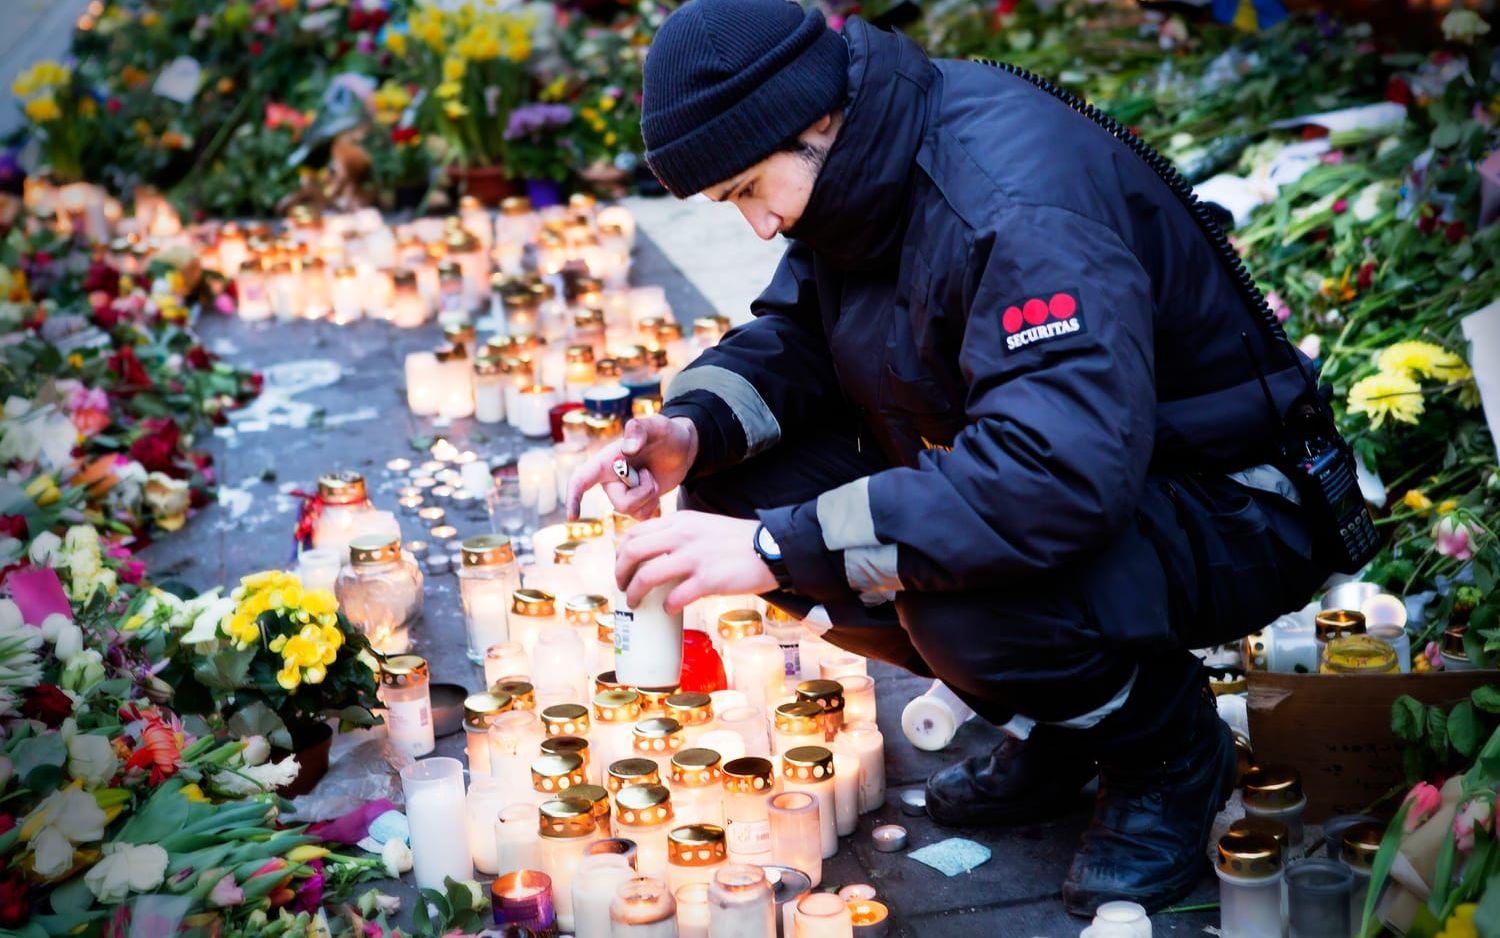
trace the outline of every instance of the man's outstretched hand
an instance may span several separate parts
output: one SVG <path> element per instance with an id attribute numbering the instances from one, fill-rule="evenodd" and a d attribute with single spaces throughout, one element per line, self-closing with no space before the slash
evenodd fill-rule
<path id="1" fill-rule="evenodd" d="M 777 588 L 777 579 L 755 550 L 753 541 L 759 522 L 694 511 L 679 511 L 669 516 L 649 520 L 629 528 L 617 549 L 616 584 L 625 591 L 628 604 L 634 606 L 652 589 L 665 583 L 679 581 L 664 601 L 669 612 L 680 612 L 688 603 L 706 596 L 766 593 Z"/>
<path id="2" fill-rule="evenodd" d="M 625 426 L 621 438 L 603 447 L 576 469 L 570 480 L 567 503 L 568 519 L 577 520 L 583 494 L 595 484 L 602 484 L 615 510 L 640 520 L 658 514 L 660 495 L 678 486 L 686 476 L 697 454 L 697 430 L 688 418 L 655 415 L 629 421 Z M 613 463 L 622 456 L 638 472 L 639 485 L 628 488 L 613 471 Z"/>

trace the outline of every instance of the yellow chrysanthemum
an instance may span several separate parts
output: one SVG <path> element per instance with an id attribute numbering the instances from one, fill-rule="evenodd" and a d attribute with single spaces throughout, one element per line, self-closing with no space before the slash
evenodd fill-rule
<path id="1" fill-rule="evenodd" d="M 1446 381 L 1463 380 L 1469 369 L 1458 355 L 1430 342 L 1412 340 L 1395 343 L 1379 353 L 1376 360 L 1377 367 L 1384 372 L 1418 378 L 1430 378 Z"/>
<path id="2" fill-rule="evenodd" d="M 27 102 L 24 108 L 24 112 L 27 118 L 36 123 L 45 123 L 61 119 L 62 113 L 55 99 L 49 95 L 44 95 L 33 99 Z"/>
<path id="3" fill-rule="evenodd" d="M 442 66 L 443 82 L 457 82 L 464 76 L 467 66 L 463 58 L 450 56 L 444 59 Z"/>
<path id="4" fill-rule="evenodd" d="M 1348 411 L 1368 416 L 1374 429 L 1380 427 L 1388 417 L 1397 422 L 1415 424 L 1426 408 L 1419 384 L 1408 375 L 1379 372 L 1355 383 L 1350 389 L 1348 397 Z"/>
<path id="5" fill-rule="evenodd" d="M 1432 500 L 1424 493 L 1416 489 L 1411 489 L 1406 492 L 1402 500 L 1404 505 L 1415 512 L 1422 513 L 1430 511 L 1433 505 Z"/>

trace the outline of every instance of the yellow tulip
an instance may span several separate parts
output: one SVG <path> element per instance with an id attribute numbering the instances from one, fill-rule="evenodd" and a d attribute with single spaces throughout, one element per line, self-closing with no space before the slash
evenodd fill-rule
<path id="1" fill-rule="evenodd" d="M 210 799 L 205 794 L 197 783 L 190 783 L 183 786 L 179 791 L 189 802 L 204 803 L 208 803 Z"/>
<path id="2" fill-rule="evenodd" d="M 303 863 L 329 856 L 330 852 L 327 848 L 314 844 L 304 844 L 296 847 L 286 854 L 285 859 L 293 863 Z"/>
<path id="3" fill-rule="evenodd" d="M 61 110 L 54 98 L 48 94 L 34 99 L 27 102 L 24 108 L 24 112 L 27 118 L 37 123 L 46 123 L 60 119 L 62 115 Z"/>
<path id="4" fill-rule="evenodd" d="M 462 92 L 462 85 L 455 81 L 445 81 L 437 86 L 434 92 L 438 98 L 449 99 L 458 97 Z"/>

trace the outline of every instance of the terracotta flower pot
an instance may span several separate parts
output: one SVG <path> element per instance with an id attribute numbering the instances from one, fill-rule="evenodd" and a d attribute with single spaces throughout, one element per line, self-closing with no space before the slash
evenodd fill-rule
<path id="1" fill-rule="evenodd" d="M 309 793 L 328 772 L 333 728 L 325 722 L 291 726 L 294 750 L 288 751 L 274 746 L 272 750 L 272 761 L 278 761 L 290 755 L 295 755 L 298 761 L 298 774 L 291 782 L 277 789 L 277 793 L 286 799 Z"/>
<path id="2" fill-rule="evenodd" d="M 497 207 L 504 198 L 522 193 L 523 189 L 519 183 L 507 177 L 503 168 L 498 166 L 490 166 L 465 168 L 454 165 L 448 168 L 449 179 L 459 190 L 460 195 L 472 195 L 486 205 Z"/>

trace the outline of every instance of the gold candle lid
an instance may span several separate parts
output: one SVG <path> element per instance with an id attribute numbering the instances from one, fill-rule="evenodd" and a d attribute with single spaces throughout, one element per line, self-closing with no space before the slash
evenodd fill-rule
<path id="1" fill-rule="evenodd" d="M 1249 879 L 1260 879 L 1272 877 L 1280 871 L 1282 858 L 1280 846 L 1274 838 L 1261 833 L 1246 831 L 1230 831 L 1221 837 L 1217 846 L 1216 865 L 1220 871 L 1233 876 Z"/>
<path id="2" fill-rule="evenodd" d="M 593 807 L 593 813 L 600 830 L 608 834 L 610 827 L 609 821 L 612 799 L 610 793 L 603 787 L 587 783 L 576 785 L 568 789 L 567 797 L 587 800 Z"/>
<path id="3" fill-rule="evenodd" d="M 593 803 L 586 799 L 569 795 L 544 801 L 539 810 L 539 833 L 543 836 L 566 838 L 589 836 L 597 830 L 597 819 Z"/>
<path id="4" fill-rule="evenodd" d="M 1346 829 L 1342 838 L 1342 858 L 1352 866 L 1365 870 L 1371 870 L 1386 831 L 1383 824 L 1368 821 L 1355 824 Z"/>
<path id="5" fill-rule="evenodd" d="M 529 198 L 525 196 L 512 196 L 504 198 L 501 202 L 500 209 L 502 214 L 508 216 L 522 216 L 531 212 L 532 208 Z"/>
<path id="6" fill-rule="evenodd" d="M 325 504 L 332 505 L 356 504 L 365 501 L 367 496 L 365 479 L 361 473 L 347 470 L 323 475 L 318 480 L 319 496 Z"/>
<path id="7" fill-rule="evenodd" d="M 719 618 L 717 626 L 718 634 L 722 640 L 731 641 L 764 633 L 761 614 L 752 609 L 738 609 L 725 612 Z"/>
<path id="8" fill-rule="evenodd" d="M 741 757 L 724 764 L 722 768 L 724 789 L 736 793 L 769 793 L 774 784 L 774 767 L 768 759 L 757 757 Z"/>
<path id="9" fill-rule="evenodd" d="M 381 663 L 380 682 L 388 686 L 400 686 L 415 682 L 419 683 L 428 680 L 428 662 L 421 657 L 414 655 L 400 655 L 384 659 Z"/>
<path id="10" fill-rule="evenodd" d="M 553 561 L 555 565 L 571 565 L 579 549 L 583 546 L 583 542 L 577 541 L 565 541 L 558 544 L 554 549 Z"/>
<path id="11" fill-rule="evenodd" d="M 433 353 L 437 360 L 441 362 L 449 362 L 467 359 L 467 351 L 464 345 L 460 343 L 436 348 Z"/>
<path id="12" fill-rule="evenodd" d="M 628 758 L 619 760 L 609 765 L 605 780 L 605 786 L 612 794 L 616 794 L 626 786 L 641 784 L 660 784 L 661 780 L 658 765 L 654 760 L 641 758 Z"/>
<path id="13" fill-rule="evenodd" d="M 666 710 L 666 700 L 677 692 L 678 688 L 676 686 L 655 688 L 637 687 L 637 692 L 640 696 L 642 718 L 665 715 Z"/>
<path id="14" fill-rule="evenodd" d="M 399 537 L 379 534 L 360 535 L 351 540 L 349 545 L 351 565 L 361 566 L 381 564 L 399 560 L 401 554 Z"/>
<path id="15" fill-rule="evenodd" d="M 566 536 L 571 540 L 587 540 L 602 537 L 605 533 L 603 520 L 598 518 L 579 518 L 579 519 L 565 523 Z"/>
<path id="16" fill-rule="evenodd" d="M 474 364 L 475 374 L 488 377 L 503 374 L 508 370 L 502 358 L 486 354 L 478 356 Z"/>
<path id="17" fill-rule="evenodd" d="M 539 749 L 542 754 L 576 754 L 581 758 L 585 767 L 589 764 L 589 741 L 579 736 L 558 735 L 546 738 L 539 745 Z"/>
<path id="18" fill-rule="evenodd" d="M 797 685 L 796 692 L 798 700 L 815 704 L 824 712 L 837 713 L 844 709 L 843 687 L 838 681 L 815 679 L 801 682 Z"/>
<path id="19" fill-rule="evenodd" d="M 442 331 L 445 340 L 452 344 L 474 342 L 477 338 L 477 328 L 471 323 L 450 323 L 443 326 Z"/>
<path id="20" fill-rule="evenodd" d="M 489 690 L 493 693 L 503 693 L 509 695 L 512 699 L 512 709 L 529 711 L 535 709 L 535 695 L 533 685 L 528 681 L 517 679 L 497 681 Z"/>
<path id="21" fill-rule="evenodd" d="M 1277 809 L 1291 807 L 1302 803 L 1304 799 L 1298 771 L 1294 767 L 1283 765 L 1261 765 L 1250 769 L 1245 775 L 1242 783 L 1244 804 L 1259 809 Z"/>
<path id="22" fill-rule="evenodd" d="M 693 787 L 703 787 L 722 784 L 721 754 L 712 749 L 697 747 L 681 750 L 672 757 L 669 770 L 669 779 L 672 784 Z"/>
<path id="23" fill-rule="evenodd" d="M 800 621 L 783 609 L 768 602 L 766 606 L 765 620 L 779 622 L 795 622 Z"/>
<path id="24" fill-rule="evenodd" d="M 580 704 L 572 703 L 554 704 L 542 710 L 540 717 L 546 735 L 568 737 L 588 734 L 591 725 L 588 708 Z"/>
<path id="25" fill-rule="evenodd" d="M 601 691 L 596 694 L 593 703 L 593 714 L 595 722 L 604 723 L 634 723 L 639 719 L 640 709 L 640 696 L 634 691 L 622 688 Z"/>
<path id="26" fill-rule="evenodd" d="M 1253 833 L 1268 837 L 1275 841 L 1283 856 L 1287 855 L 1290 848 L 1290 830 L 1284 823 L 1273 818 L 1253 815 L 1248 815 L 1233 822 L 1228 829 L 1232 832 Z"/>
<path id="27" fill-rule="evenodd" d="M 570 344 L 565 347 L 565 361 L 570 364 L 579 363 L 593 363 L 595 359 L 593 346 L 588 344 Z"/>
<path id="28" fill-rule="evenodd" d="M 632 743 L 633 751 L 645 755 L 659 755 L 680 750 L 684 742 L 681 723 L 669 717 L 653 717 L 636 722 L 632 731 Z"/>
<path id="29" fill-rule="evenodd" d="M 614 640 L 613 614 L 605 609 L 595 615 L 596 639 L 599 643 L 612 645 Z M 597 676 L 595 681 L 596 691 L 621 687 L 624 686 L 612 681 L 606 682 L 601 680 L 604 674 L 613 675 L 614 671 L 604 672 Z"/>
<path id="30" fill-rule="evenodd" d="M 555 601 L 552 595 L 541 590 L 527 589 L 518 589 L 513 593 L 512 602 L 512 611 L 517 614 L 533 616 L 553 616 L 555 612 Z"/>
<path id="31" fill-rule="evenodd" d="M 649 826 L 672 822 L 674 816 L 669 790 L 660 784 L 637 784 L 622 788 L 614 797 L 614 811 L 616 820 L 624 827 Z"/>
<path id="32" fill-rule="evenodd" d="M 545 754 L 539 757 L 531 764 L 531 777 L 534 790 L 544 793 L 562 792 L 576 785 L 584 784 L 586 780 L 582 757 L 575 752 Z"/>
<path id="33" fill-rule="evenodd" d="M 668 838 L 668 860 L 671 865 L 693 867 L 713 866 L 724 861 L 727 855 L 724 831 L 721 826 L 709 824 L 697 824 L 677 827 L 670 831 Z"/>
<path id="34" fill-rule="evenodd" d="M 781 757 L 782 773 L 785 778 L 803 781 L 816 781 L 830 779 L 834 774 L 833 753 L 824 746 L 800 746 L 787 750 Z"/>
<path id="35" fill-rule="evenodd" d="M 569 624 L 587 627 L 595 624 L 597 615 L 608 610 L 609 602 L 605 596 L 594 594 L 579 594 L 568 598 L 564 604 L 565 619 Z"/>
<path id="36" fill-rule="evenodd" d="M 487 692 L 483 692 L 469 695 L 464 701 L 464 725 L 477 730 L 486 729 L 492 717 L 511 708 L 512 700 L 508 694 Z"/>
<path id="37" fill-rule="evenodd" d="M 464 540 L 461 545 L 462 563 L 464 567 L 475 567 L 510 564 L 515 561 L 514 549 L 508 536 L 491 534 L 471 537 Z"/>
<path id="38" fill-rule="evenodd" d="M 1315 618 L 1315 629 L 1317 640 L 1326 643 L 1334 638 L 1365 632 L 1365 617 L 1360 611 L 1335 609 L 1320 611 Z"/>
<path id="39" fill-rule="evenodd" d="M 806 701 L 797 701 L 779 705 L 774 712 L 774 726 L 776 731 L 796 735 L 808 735 L 820 732 L 820 717 L 823 711 L 818 704 Z"/>
<path id="40" fill-rule="evenodd" d="M 709 694 L 697 692 L 678 692 L 667 697 L 664 703 L 665 713 L 684 727 L 705 725 L 713 721 L 712 703 Z"/>

